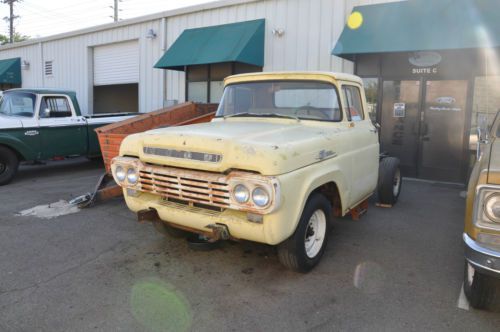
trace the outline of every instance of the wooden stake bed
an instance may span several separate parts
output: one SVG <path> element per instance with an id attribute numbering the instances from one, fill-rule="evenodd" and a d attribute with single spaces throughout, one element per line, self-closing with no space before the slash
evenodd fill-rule
<path id="1" fill-rule="evenodd" d="M 185 125 L 198 123 L 209 122 L 214 116 L 218 104 L 202 104 L 188 102 L 149 113 L 142 114 L 126 120 L 114 123 L 96 129 L 107 174 L 111 172 L 110 168 L 111 160 L 119 154 L 120 145 L 124 138 L 129 135 L 163 127 Z"/>
<path id="2" fill-rule="evenodd" d="M 104 163 L 106 172 L 99 180 L 94 192 L 82 195 L 70 201 L 81 208 L 92 206 L 94 203 L 117 197 L 122 195 L 122 188 L 116 184 L 110 184 L 110 182 L 114 183 L 111 173 L 111 161 L 114 157 L 118 156 L 121 143 L 128 135 L 138 133 L 157 128 L 210 122 L 215 115 L 218 104 L 201 104 L 188 102 L 149 113 L 142 114 L 126 120 L 110 124 L 96 129 Z"/>

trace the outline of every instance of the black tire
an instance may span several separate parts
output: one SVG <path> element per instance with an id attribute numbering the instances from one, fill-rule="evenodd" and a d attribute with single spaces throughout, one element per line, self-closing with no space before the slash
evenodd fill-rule
<path id="1" fill-rule="evenodd" d="M 464 269 L 464 292 L 471 306 L 476 309 L 487 309 L 496 304 L 496 301 L 500 300 L 500 281 L 488 275 L 479 272 L 466 261 Z M 471 277 L 469 267 L 475 271 L 472 278 Z M 472 281 L 469 280 L 471 278 Z"/>
<path id="2" fill-rule="evenodd" d="M 153 224 L 155 228 L 159 233 L 164 235 L 166 236 L 170 236 L 174 238 L 183 238 L 187 237 L 190 233 L 186 231 L 173 227 L 161 221 L 154 221 Z"/>
<path id="3" fill-rule="evenodd" d="M 291 270 L 304 273 L 309 271 L 318 264 L 326 248 L 332 215 L 332 209 L 331 204 L 324 195 L 317 193 L 313 193 L 309 198 L 306 204 L 296 229 L 294 233 L 285 241 L 278 245 L 278 257 L 281 264 Z M 309 236 L 314 235 L 314 230 L 309 225 L 312 215 L 318 210 L 322 211 L 326 219 L 325 232 L 324 231 L 323 241 L 319 250 L 312 258 L 306 252 L 306 239 L 308 232 L 313 231 Z"/>
<path id="4" fill-rule="evenodd" d="M 382 159 L 379 165 L 379 172 L 377 189 L 378 193 L 378 197 L 379 203 L 393 205 L 397 202 L 401 191 L 402 183 L 402 179 L 399 167 L 399 159 L 392 157 L 387 157 Z"/>
<path id="5" fill-rule="evenodd" d="M 19 160 L 16 154 L 10 149 L 6 147 L 0 145 L 0 186 L 8 184 L 16 174 L 19 166 Z"/>

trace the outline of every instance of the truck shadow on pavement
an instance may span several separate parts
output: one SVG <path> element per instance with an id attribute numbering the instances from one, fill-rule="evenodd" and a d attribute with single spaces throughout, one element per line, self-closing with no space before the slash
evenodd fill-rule
<path id="1" fill-rule="evenodd" d="M 8 186 L 10 186 L 29 181 L 39 181 L 50 180 L 51 177 L 68 175 L 77 173 L 80 176 L 85 174 L 81 172 L 89 171 L 94 172 L 100 169 L 104 174 L 104 166 L 101 159 L 96 160 L 92 160 L 82 157 L 72 158 L 59 161 L 49 161 L 42 164 L 21 164 L 18 172 L 12 181 Z"/>

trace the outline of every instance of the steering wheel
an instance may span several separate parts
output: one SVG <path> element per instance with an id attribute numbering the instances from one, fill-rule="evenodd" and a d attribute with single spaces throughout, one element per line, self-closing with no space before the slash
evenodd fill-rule
<path id="1" fill-rule="evenodd" d="M 298 116 L 299 111 L 305 111 L 305 114 L 308 116 L 320 119 L 327 120 L 329 119 L 327 115 L 322 111 L 314 107 L 308 105 L 305 105 L 301 106 L 295 110 L 295 115 Z"/>
<path id="2" fill-rule="evenodd" d="M 33 115 L 33 113 L 29 112 L 21 112 L 14 114 L 18 116 L 28 117 L 32 117 Z"/>

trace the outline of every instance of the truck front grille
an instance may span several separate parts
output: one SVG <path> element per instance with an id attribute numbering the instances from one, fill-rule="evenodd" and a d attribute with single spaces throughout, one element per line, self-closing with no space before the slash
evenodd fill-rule
<path id="1" fill-rule="evenodd" d="M 226 208 L 230 206 L 230 197 L 229 188 L 225 176 L 214 173 L 190 170 L 186 170 L 161 166 L 148 166 L 139 169 L 139 182 L 141 191 L 153 193 L 161 196 L 165 198 L 173 198 L 189 202 L 199 203 Z"/>

